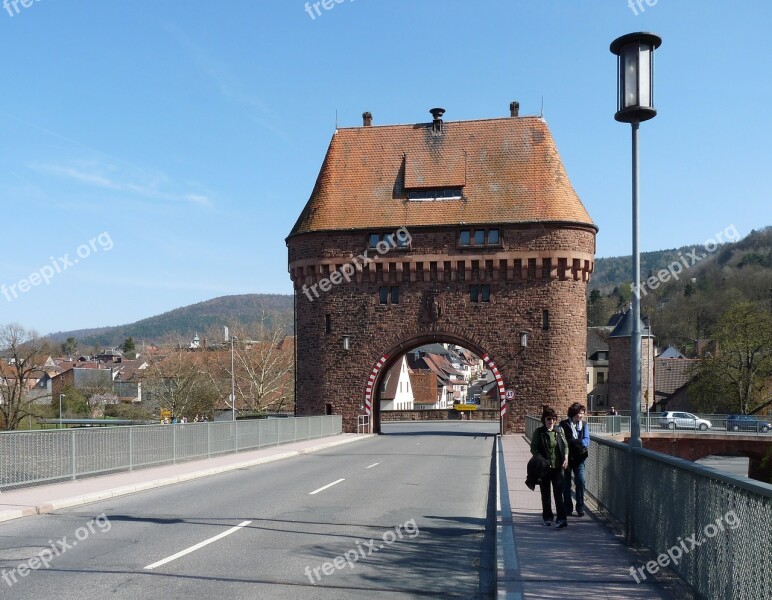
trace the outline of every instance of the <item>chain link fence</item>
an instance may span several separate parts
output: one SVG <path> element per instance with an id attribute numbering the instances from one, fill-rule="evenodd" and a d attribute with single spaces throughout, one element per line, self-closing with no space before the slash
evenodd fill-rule
<path id="1" fill-rule="evenodd" d="M 215 422 L 162 425 L 68 429 L 38 431 L 0 432 L 0 491 L 100 474 L 174 463 L 278 445 L 301 440 L 313 439 L 342 433 L 342 417 L 338 415 L 250 420 L 231 422 Z"/>

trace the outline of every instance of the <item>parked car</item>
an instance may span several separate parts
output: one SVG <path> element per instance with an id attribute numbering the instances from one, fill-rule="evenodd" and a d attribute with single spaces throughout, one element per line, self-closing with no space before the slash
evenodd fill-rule
<path id="1" fill-rule="evenodd" d="M 712 423 L 708 420 L 700 418 L 691 413 L 679 411 L 667 411 L 660 414 L 660 427 L 673 430 L 678 428 L 693 429 L 697 429 L 704 431 L 712 427 Z"/>
<path id="2" fill-rule="evenodd" d="M 772 429 L 772 423 L 767 422 L 750 415 L 729 415 L 726 420 L 726 427 L 727 431 L 749 431 L 767 433 Z"/>

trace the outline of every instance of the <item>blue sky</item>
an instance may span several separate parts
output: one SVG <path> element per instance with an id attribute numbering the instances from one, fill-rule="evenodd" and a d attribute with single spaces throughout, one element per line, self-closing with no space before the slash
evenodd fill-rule
<path id="1" fill-rule="evenodd" d="M 679 2 L 663 0 L 630 8 L 627 0 L 584 1 L 554 0 L 346 0 L 311 16 L 301 0 L 157 0 L 36 0 L 28 7 L 0 9 L 0 74 L 0 286 L 0 325 L 14 321 L 41 333 L 130 322 L 221 295 L 248 293 L 291 293 L 285 239 L 311 191 L 337 120 L 341 126 L 360 126 L 362 111 L 372 111 L 375 125 L 429 121 L 429 107 L 444 106 L 446 121 L 508 116 L 509 101 L 519 100 L 522 115 L 544 112 L 573 185 L 598 226 L 597 257 L 630 254 L 630 126 L 615 122 L 615 59 L 607 48 L 614 38 L 633 31 L 654 31 L 664 39 L 656 58 L 656 118 L 641 125 L 641 251 L 655 250 L 702 242 L 733 225 L 741 236 L 771 223 L 768 175 L 772 161 L 772 49 L 767 38 L 772 9 L 770 2 Z"/>

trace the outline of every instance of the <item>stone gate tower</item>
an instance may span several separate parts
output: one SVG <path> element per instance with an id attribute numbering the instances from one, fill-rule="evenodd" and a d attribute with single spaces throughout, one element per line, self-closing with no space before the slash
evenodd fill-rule
<path id="1" fill-rule="evenodd" d="M 569 181 L 546 123 L 539 117 L 518 117 L 517 103 L 511 103 L 511 117 L 471 121 L 443 122 L 443 109 L 433 109 L 430 123 L 372 127 L 372 116 L 365 112 L 363 127 L 338 129 L 334 134 L 311 196 L 288 237 L 289 271 L 295 288 L 296 398 L 297 415 L 342 414 L 346 431 L 356 430 L 357 416 L 371 411 L 374 431 L 379 431 L 379 381 L 395 361 L 412 348 L 431 342 L 452 342 L 478 353 L 498 375 L 505 431 L 523 430 L 524 415 L 540 413 L 542 404 L 549 403 L 562 413 L 574 401 L 585 402 L 586 285 L 593 270 L 596 228 Z M 514 399 L 505 400 L 505 390 L 514 390 Z"/>

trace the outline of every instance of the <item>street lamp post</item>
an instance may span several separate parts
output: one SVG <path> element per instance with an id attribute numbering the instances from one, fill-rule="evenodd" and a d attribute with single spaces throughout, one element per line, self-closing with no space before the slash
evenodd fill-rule
<path id="1" fill-rule="evenodd" d="M 231 335 L 230 339 L 231 343 L 231 394 L 232 416 L 232 421 L 236 422 L 235 401 L 235 374 L 234 343 L 235 337 Z"/>
<path id="2" fill-rule="evenodd" d="M 61 393 L 59 395 L 59 429 L 63 428 L 62 427 L 62 398 L 65 397 L 65 394 Z"/>
<path id="3" fill-rule="evenodd" d="M 640 258 L 638 240 L 639 227 L 638 220 L 639 214 L 638 135 L 640 122 L 648 120 L 655 116 L 653 83 L 654 67 L 654 52 L 661 44 L 661 37 L 651 33 L 637 32 L 622 36 L 613 41 L 610 46 L 610 51 L 617 56 L 617 111 L 614 118 L 618 121 L 630 123 L 632 127 L 632 258 L 633 281 L 631 353 L 631 433 L 630 446 L 635 447 L 642 447 L 640 435 L 641 401 L 641 339 L 640 316 Z"/>

